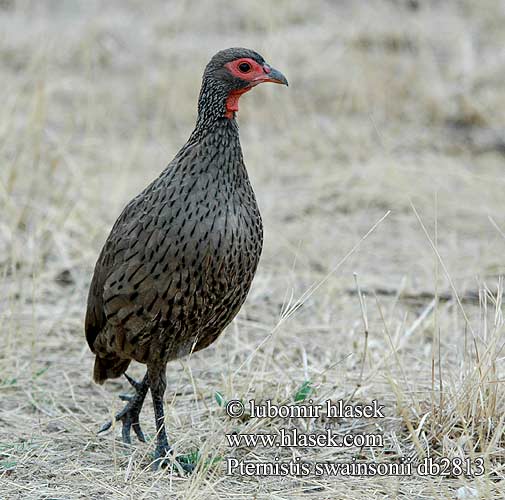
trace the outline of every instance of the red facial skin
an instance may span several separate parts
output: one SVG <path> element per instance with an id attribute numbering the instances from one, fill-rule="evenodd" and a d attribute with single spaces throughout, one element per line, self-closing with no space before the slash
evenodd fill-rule
<path id="1" fill-rule="evenodd" d="M 241 58 L 225 64 L 225 66 L 232 75 L 243 80 L 250 82 L 249 86 L 238 90 L 234 90 L 230 92 L 226 102 L 226 111 L 225 116 L 230 119 L 234 119 L 234 113 L 238 111 L 238 101 L 241 95 L 247 92 L 260 83 L 265 82 L 277 82 L 267 76 L 270 71 L 270 67 L 266 64 L 263 66 L 250 58 Z M 239 66 L 245 63 L 249 65 L 249 69 L 246 71 L 241 70 Z"/>

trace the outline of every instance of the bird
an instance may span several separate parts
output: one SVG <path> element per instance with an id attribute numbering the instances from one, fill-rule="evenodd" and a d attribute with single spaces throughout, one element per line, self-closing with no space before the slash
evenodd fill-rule
<path id="1" fill-rule="evenodd" d="M 258 84 L 266 82 L 288 85 L 286 77 L 278 70 L 269 65 L 259 53 L 245 48 L 228 48 L 215 54 L 205 68 L 199 95 L 196 124 L 188 140 L 160 175 L 126 205 L 114 224 L 98 257 L 90 285 L 84 327 L 87 342 L 94 356 L 93 380 L 99 384 L 124 375 L 135 391 L 133 396 L 122 396 L 127 405 L 112 419 L 122 423 L 122 441 L 131 445 L 131 428 L 141 442 L 145 441 L 139 418 L 147 393 L 151 392 L 157 432 L 153 468 L 172 463 L 174 459 L 165 428 L 163 399 L 166 388 L 166 366 L 168 362 L 201 350 L 213 343 L 236 315 L 246 299 L 258 265 L 263 245 L 263 226 L 255 195 L 243 160 L 237 118 L 239 98 Z M 132 360 L 147 365 L 142 381 L 133 380 L 126 372 Z M 111 419 L 98 432 L 107 431 L 112 425 Z"/>

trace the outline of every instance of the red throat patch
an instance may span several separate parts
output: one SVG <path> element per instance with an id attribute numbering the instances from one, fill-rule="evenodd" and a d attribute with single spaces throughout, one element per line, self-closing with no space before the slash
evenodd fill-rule
<path id="1" fill-rule="evenodd" d="M 229 119 L 234 119 L 234 113 L 239 111 L 238 104 L 239 98 L 245 93 L 249 91 L 253 87 L 244 87 L 246 88 L 236 90 L 232 90 L 229 94 L 226 101 L 226 110 L 225 117 Z"/>

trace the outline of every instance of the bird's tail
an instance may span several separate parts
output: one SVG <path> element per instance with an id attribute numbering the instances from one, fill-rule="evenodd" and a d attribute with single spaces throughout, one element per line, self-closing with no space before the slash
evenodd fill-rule
<path id="1" fill-rule="evenodd" d="M 108 378 L 118 378 L 127 370 L 131 360 L 118 358 L 107 358 L 107 359 L 96 356 L 94 365 L 93 378 L 96 383 L 103 384 Z"/>

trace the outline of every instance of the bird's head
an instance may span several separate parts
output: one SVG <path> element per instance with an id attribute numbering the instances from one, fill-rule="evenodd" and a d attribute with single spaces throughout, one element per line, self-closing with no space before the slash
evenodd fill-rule
<path id="1" fill-rule="evenodd" d="M 261 55 L 254 51 L 243 48 L 230 48 L 221 51 L 214 55 L 206 67 L 203 77 L 203 83 L 200 101 L 205 100 L 209 93 L 216 94 L 223 97 L 220 104 L 222 116 L 233 119 L 238 109 L 238 101 L 240 96 L 260 83 L 269 82 L 288 85 L 287 79 L 281 72 L 267 64 Z"/>

